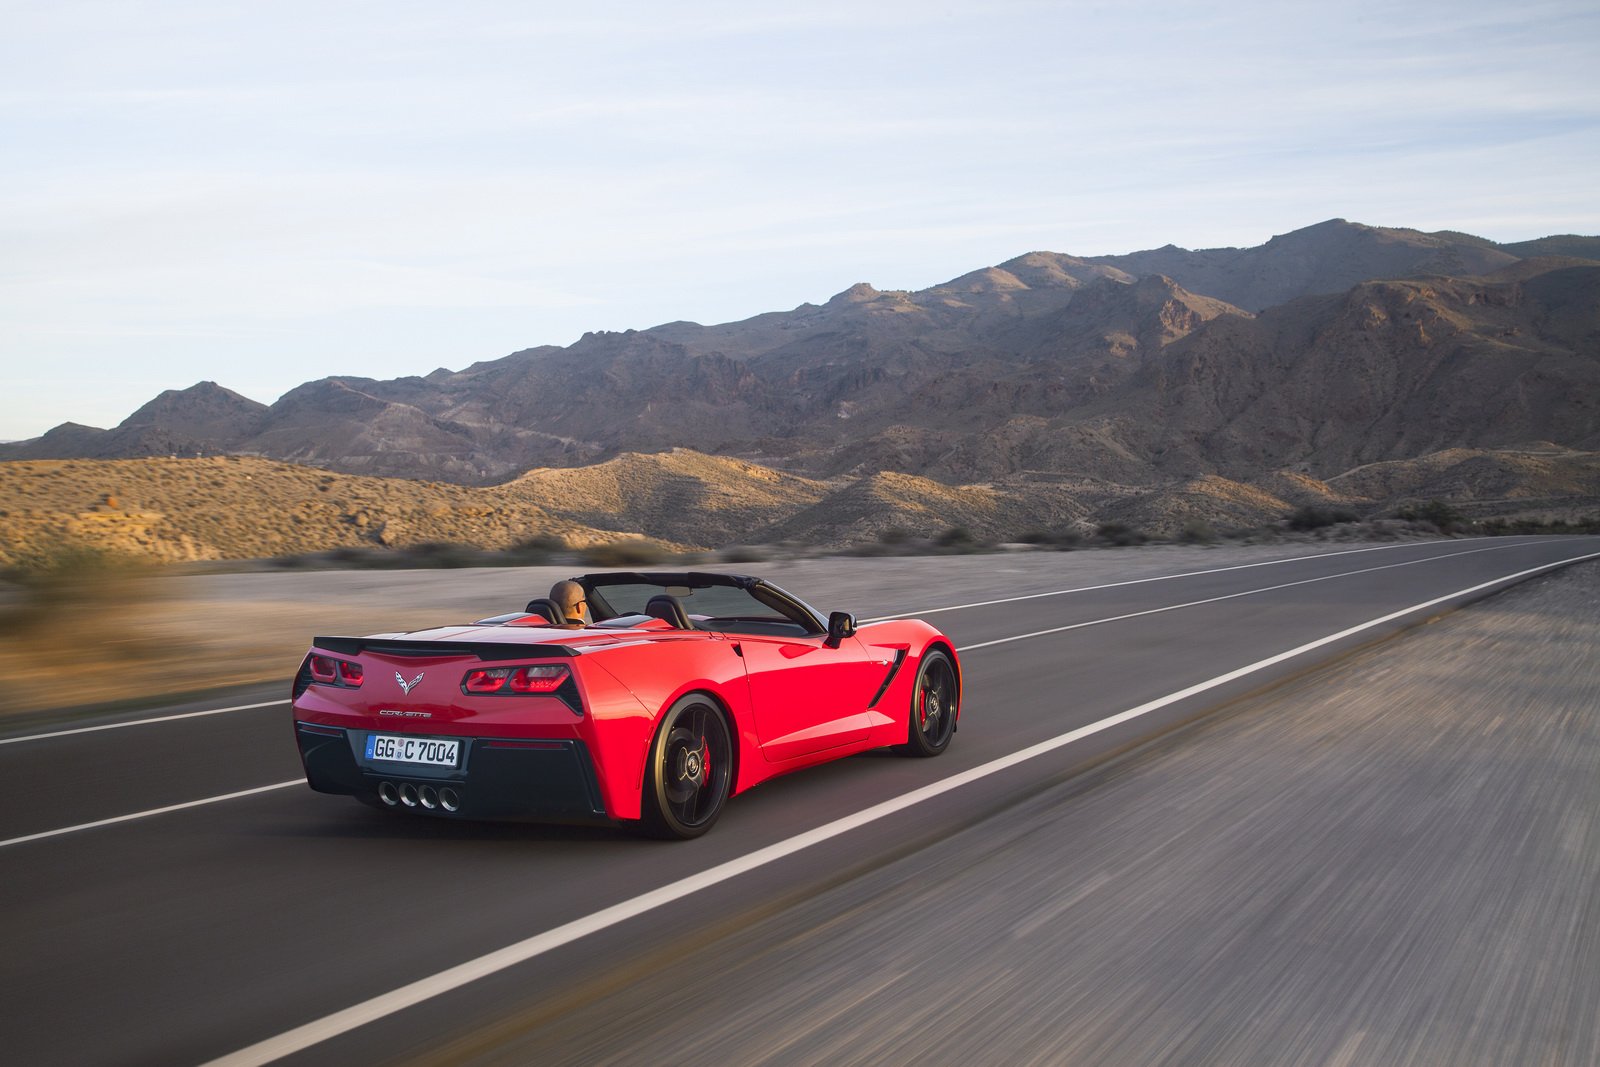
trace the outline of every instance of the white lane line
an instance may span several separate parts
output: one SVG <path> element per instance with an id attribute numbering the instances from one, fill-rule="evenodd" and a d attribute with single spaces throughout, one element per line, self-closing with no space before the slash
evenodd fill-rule
<path id="1" fill-rule="evenodd" d="M 963 653 L 982 648 L 1113 622 L 1171 611 L 1345 577 L 1431 562 L 1444 557 L 1429 557 L 1425 559 L 1384 565 L 1238 592 L 1210 598 L 1083 622 L 957 647 L 958 652 Z M 0 840 L 0 849 L 7 846 L 229 800 L 259 792 L 285 787 L 304 780 L 295 781 L 252 789 L 68 827 L 7 840 Z M 1449 554 L 1451 557 L 1489 552 L 1518 546 L 1503 544 Z"/>
<path id="2" fill-rule="evenodd" d="M 1238 570 L 1369 552 L 1418 547 L 1435 547 L 1437 542 L 1409 542 L 1404 544 L 1388 545 L 1293 557 L 1197 571 L 1163 575 L 964 604 L 930 608 L 864 619 L 863 624 L 1062 595 L 1222 573 Z M 286 699 L 177 714 L 4 738 L 0 738 L 0 745 L 5 745 L 143 725 L 154 724 L 255 709 L 289 703 Z M 1434 558 L 1444 558 L 1463 553 L 1446 553 Z"/>
<path id="3" fill-rule="evenodd" d="M 146 818 L 281 789 L 297 785 L 305 786 L 306 780 L 302 777 L 293 780 L 256 787 L 226 794 L 166 806 L 36 833 L 0 841 L 0 848 L 77 832 Z"/>
<path id="4" fill-rule="evenodd" d="M 1600 558 L 1600 552 L 1530 568 L 1428 600 L 1307 643 L 1004 756 L 622 902 L 313 1021 L 210 1062 L 203 1067 L 254 1067 L 272 1062 L 548 952 L 841 835 L 1126 722 L 1309 652 L 1399 619 L 1490 588 L 1573 563 Z"/>
<path id="5" fill-rule="evenodd" d="M 271 701 L 126 721 L 4 738 L 0 738 L 0 745 L 5 745 L 122 728 L 223 714 L 280 705 L 290 703 L 286 698 Z"/>
<path id="6" fill-rule="evenodd" d="M 1505 545 L 1454 553 L 1447 557 L 1436 557 L 1378 566 L 1241 591 L 1209 598 L 1075 623 L 1027 633 L 960 646 L 957 651 L 962 652 L 1109 623 L 1215 603 L 1299 586 L 1436 561 L 1440 559 L 1492 551 L 1516 546 Z"/>
<path id="7" fill-rule="evenodd" d="M 1195 571 L 1160 575 L 1137 579 L 1106 583 L 941 607 L 937 607 L 880 616 L 862 620 L 863 624 L 1009 603 L 1193 577 L 1217 574 L 1246 569 L 1331 558 L 1347 555 L 1416 547 L 1438 547 L 1439 542 L 1408 542 L 1403 544 L 1387 545 L 1291 557 Z M 1429 559 L 1444 559 L 1464 553 L 1446 552 Z M 1519 540 L 1512 544 L 1497 546 L 1507 548 L 1528 545 L 1527 541 Z M 1452 546 L 1460 542 L 1449 542 Z"/>

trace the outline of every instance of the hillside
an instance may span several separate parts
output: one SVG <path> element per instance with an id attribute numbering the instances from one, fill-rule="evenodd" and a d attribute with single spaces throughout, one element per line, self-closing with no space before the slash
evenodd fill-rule
<path id="1" fill-rule="evenodd" d="M 813 481 L 741 461 L 681 450 L 649 455 L 629 454 L 586 468 L 536 470 L 501 486 L 477 487 L 346 475 L 250 457 L 0 462 L 0 567 L 65 541 L 166 561 L 264 558 L 348 548 L 397 548 L 447 541 L 497 550 L 553 535 L 578 548 L 638 536 L 694 548 L 785 542 L 828 549 L 907 536 L 935 538 L 959 528 L 978 540 L 1005 541 L 1040 533 L 1089 532 L 1110 521 L 1155 535 L 1172 535 L 1196 523 L 1223 532 L 1274 523 L 1299 504 L 1343 506 L 1375 516 L 1437 498 L 1453 500 L 1470 515 L 1534 514 L 1565 519 L 1600 511 L 1600 455 L 1545 446 L 1517 453 L 1459 449 L 1407 460 L 1364 465 L 1324 482 L 1294 471 L 1276 471 L 1248 484 L 1210 475 L 1140 487 L 1064 475 L 1027 475 L 998 482 L 956 486 L 891 471 Z"/>
<path id="2" fill-rule="evenodd" d="M 255 458 L 218 457 L 182 459 L 27 461 L 0 462 L 0 564 L 12 562 L 34 550 L 64 540 L 166 561 L 272 557 L 346 547 L 395 546 L 429 542 L 457 542 L 501 549 L 544 533 L 558 535 L 579 546 L 618 538 L 546 512 L 531 503 L 455 485 L 351 476 Z"/>

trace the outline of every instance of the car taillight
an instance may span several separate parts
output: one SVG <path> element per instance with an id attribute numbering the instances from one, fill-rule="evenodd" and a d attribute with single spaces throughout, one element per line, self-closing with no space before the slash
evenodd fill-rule
<path id="1" fill-rule="evenodd" d="M 463 692 L 471 694 L 554 694 L 570 677 L 569 667 L 558 664 L 546 664 L 520 667 L 484 668 L 471 670 L 465 675 L 462 685 Z"/>
<path id="2" fill-rule="evenodd" d="M 494 668 L 492 669 L 475 669 L 468 672 L 463 681 L 463 691 L 469 693 L 492 693 L 500 691 L 504 687 L 510 672 L 510 668 Z"/>
<path id="3" fill-rule="evenodd" d="M 348 688 L 358 688 L 362 683 L 365 674 L 360 663 L 317 654 L 309 655 L 308 666 L 312 680 L 318 683 Z"/>
<path id="4" fill-rule="evenodd" d="M 568 669 L 563 665 L 542 665 L 538 666 L 521 667 L 514 670 L 509 680 L 511 691 L 518 693 L 553 693 L 568 677 Z"/>

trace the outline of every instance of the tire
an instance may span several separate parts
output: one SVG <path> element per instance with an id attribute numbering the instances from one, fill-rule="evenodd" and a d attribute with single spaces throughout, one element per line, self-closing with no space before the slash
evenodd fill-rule
<path id="1" fill-rule="evenodd" d="M 721 814 L 731 786 L 732 744 L 726 718 L 711 698 L 703 694 L 690 694 L 678 700 L 666 711 L 651 747 L 642 797 L 640 829 L 649 836 L 665 839 L 691 839 L 706 833 Z"/>
<path id="2" fill-rule="evenodd" d="M 909 712 L 908 741 L 904 750 L 909 756 L 934 757 L 945 751 L 954 735 L 959 704 L 959 690 L 953 665 L 948 655 L 936 649 L 924 655 L 913 689 Z"/>

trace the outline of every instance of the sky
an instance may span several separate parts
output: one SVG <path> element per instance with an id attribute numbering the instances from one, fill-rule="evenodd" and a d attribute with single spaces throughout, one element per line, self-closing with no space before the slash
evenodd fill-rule
<path id="1" fill-rule="evenodd" d="M 1092 256 L 1160 246 L 1247 246 L 1336 216 L 1373 225 L 1462 230 L 1503 242 L 1600 229 L 1600 5 L 1583 2 L 1093 2 L 1021 0 L 694 0 L 626 2 L 335 0 L 0 0 L 0 440 L 30 438 L 65 420 L 111 427 L 161 391 L 209 379 L 268 404 L 299 383 L 332 374 L 386 378 L 466 366 L 534 346 L 681 319 L 712 323 L 823 301 L 856 282 L 915 290 L 1036 249 Z"/>

